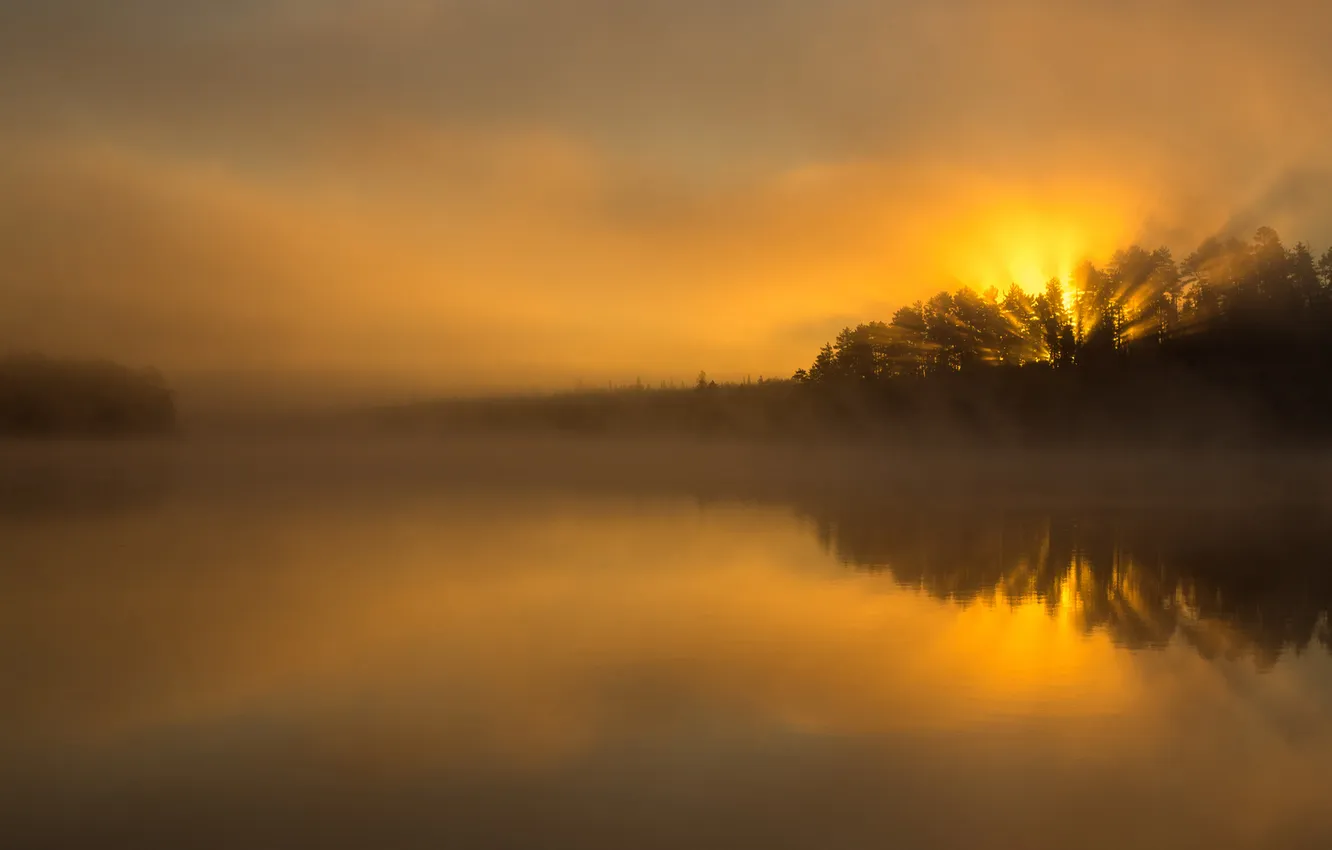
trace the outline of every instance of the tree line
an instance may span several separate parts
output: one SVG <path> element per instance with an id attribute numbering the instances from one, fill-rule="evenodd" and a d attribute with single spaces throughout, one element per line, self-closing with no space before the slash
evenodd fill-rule
<path id="1" fill-rule="evenodd" d="M 53 359 L 34 355 L 0 356 L 0 437 L 105 436 L 172 432 L 177 424 L 173 393 L 159 374 L 150 370 L 137 370 L 106 361 Z"/>
<path id="2" fill-rule="evenodd" d="M 1237 238 L 1210 238 L 1179 263 L 1167 247 L 1150 251 L 1136 245 L 1115 252 L 1104 267 L 1083 261 L 1067 283 L 1054 278 L 1034 297 L 1015 284 L 1002 294 L 994 287 L 982 293 L 965 286 L 898 309 L 889 322 L 875 321 L 847 328 L 822 347 L 809 368 L 796 370 L 795 381 L 810 383 L 869 381 L 950 374 L 996 365 L 1015 366 L 1043 363 L 1057 369 L 1153 357 L 1168 352 L 1190 352 L 1205 359 L 1262 358 L 1293 345 L 1324 347 L 1332 333 L 1332 247 L 1317 257 L 1304 242 L 1287 249 L 1274 229 L 1263 226 L 1248 243 Z"/>

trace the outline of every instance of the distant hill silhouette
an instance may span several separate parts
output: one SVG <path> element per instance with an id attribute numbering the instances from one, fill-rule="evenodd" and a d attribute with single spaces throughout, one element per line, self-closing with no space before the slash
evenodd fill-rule
<path id="1" fill-rule="evenodd" d="M 118 436 L 166 433 L 176 428 L 176 412 L 172 393 L 156 372 L 135 370 L 105 361 L 53 359 L 34 355 L 16 355 L 0 358 L 0 436 L 19 437 L 76 436 Z"/>

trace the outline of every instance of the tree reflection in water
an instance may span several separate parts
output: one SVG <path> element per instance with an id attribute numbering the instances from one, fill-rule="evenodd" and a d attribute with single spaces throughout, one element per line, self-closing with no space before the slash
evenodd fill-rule
<path id="1" fill-rule="evenodd" d="M 1127 648 L 1160 648 L 1178 636 L 1207 657 L 1251 655 L 1260 668 L 1271 668 L 1284 651 L 1302 652 L 1315 642 L 1332 651 L 1328 614 L 1332 597 L 1332 541 L 1325 533 L 1327 516 L 1319 509 L 1237 509 L 1067 512 L 906 509 L 899 504 L 881 510 L 864 503 L 830 501 L 798 508 L 815 521 L 822 542 L 843 561 L 860 569 L 887 572 L 900 584 L 964 604 L 1018 604 L 1039 601 L 1053 614 L 1070 614 L 1084 630 L 1102 629 Z"/>

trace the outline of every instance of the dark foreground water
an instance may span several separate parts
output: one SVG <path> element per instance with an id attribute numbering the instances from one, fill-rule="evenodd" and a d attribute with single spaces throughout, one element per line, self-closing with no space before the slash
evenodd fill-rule
<path id="1" fill-rule="evenodd" d="M 1318 493 L 1258 476 L 1217 499 L 1214 487 L 1161 500 L 1120 481 L 1114 498 L 1032 498 L 1033 487 L 977 481 L 844 481 L 702 470 L 640 473 L 625 455 L 606 476 L 579 475 L 591 454 L 539 476 L 534 455 L 493 474 L 471 449 L 423 473 L 410 454 L 358 459 L 338 475 L 339 457 L 262 455 L 183 462 L 178 448 L 108 462 L 85 453 L 10 464 L 0 515 L 0 847 L 860 848 L 877 847 L 1332 848 L 1332 659 L 1326 610 L 1332 594 L 1332 529 Z"/>

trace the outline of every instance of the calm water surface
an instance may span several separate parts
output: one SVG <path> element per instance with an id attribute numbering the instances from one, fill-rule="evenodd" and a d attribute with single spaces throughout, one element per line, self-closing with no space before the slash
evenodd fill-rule
<path id="1" fill-rule="evenodd" d="M 1327 650 L 1328 550 L 1320 514 L 1194 511 L 1063 512 L 996 505 L 949 510 L 854 499 L 706 499 L 680 492 L 455 486 L 202 494 L 151 485 L 93 502 L 10 498 L 0 531 L 2 701 L 0 705 L 0 843 L 7 847 L 799 847 L 1332 847 L 1332 657 Z"/>

